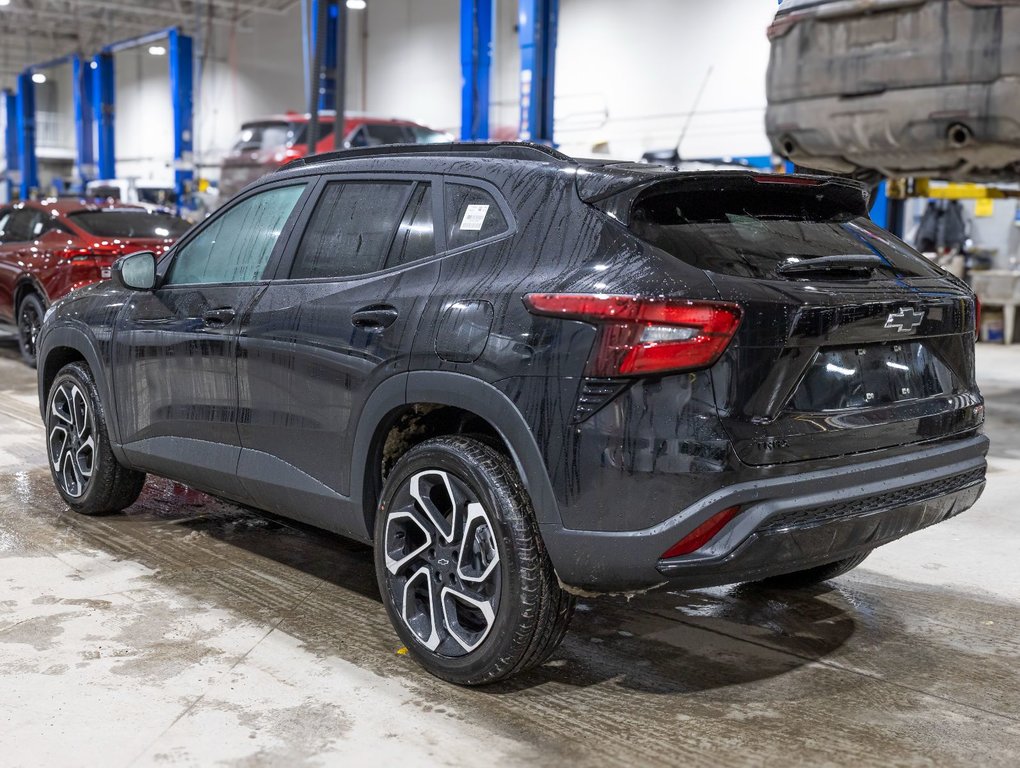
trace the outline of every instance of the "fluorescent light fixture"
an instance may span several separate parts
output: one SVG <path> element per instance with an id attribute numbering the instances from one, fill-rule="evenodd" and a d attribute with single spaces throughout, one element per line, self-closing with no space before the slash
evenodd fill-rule
<path id="1" fill-rule="evenodd" d="M 32 73 L 32 81 L 37 84 L 41 84 L 46 83 L 47 79 L 46 75 L 40 72 Z"/>
<path id="2" fill-rule="evenodd" d="M 98 65 L 96 61 L 92 61 L 89 63 L 90 69 L 94 70 L 98 68 Z"/>
<path id="3" fill-rule="evenodd" d="M 346 0 L 346 5 L 348 9 L 355 10 L 364 10 L 367 6 L 366 0 Z"/>
<path id="4" fill-rule="evenodd" d="M 0 0 L 0 7 L 7 6 L 10 4 L 10 0 Z"/>
<path id="5" fill-rule="evenodd" d="M 148 48 L 148 54 L 155 56 L 162 56 L 166 54 L 166 48 L 161 45 L 153 45 Z"/>

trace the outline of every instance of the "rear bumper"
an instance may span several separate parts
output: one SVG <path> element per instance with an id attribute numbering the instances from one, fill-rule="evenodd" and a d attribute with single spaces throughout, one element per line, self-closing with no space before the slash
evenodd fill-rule
<path id="1" fill-rule="evenodd" d="M 850 172 L 856 166 L 878 169 L 892 176 L 957 172 L 964 173 L 971 169 L 998 169 L 1020 161 L 1020 75 L 1001 78 L 991 83 L 947 85 L 889 90 L 883 93 L 846 99 L 836 96 L 769 103 L 765 123 L 775 151 L 804 166 L 841 173 Z M 970 135 L 964 142 L 953 143 L 954 126 L 963 126 Z"/>
<path id="2" fill-rule="evenodd" d="M 974 504 L 983 490 L 988 439 L 980 435 L 923 449 L 909 455 L 859 462 L 840 469 L 738 483 L 709 495 L 653 528 L 636 531 L 581 531 L 543 525 L 542 534 L 560 580 L 569 586 L 598 593 L 644 589 L 668 581 L 682 587 L 694 588 L 759 579 L 828 563 L 878 546 L 958 514 Z M 716 513 L 737 504 L 743 509 L 711 542 L 692 554 L 660 561 L 660 555 Z"/>

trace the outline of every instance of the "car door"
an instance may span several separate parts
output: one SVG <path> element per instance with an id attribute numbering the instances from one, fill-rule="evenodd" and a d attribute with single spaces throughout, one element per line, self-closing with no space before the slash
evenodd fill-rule
<path id="1" fill-rule="evenodd" d="M 160 265 L 161 279 L 156 291 L 131 293 L 116 321 L 112 349 L 114 388 L 121 438 L 127 458 L 137 467 L 187 482 L 203 490 L 236 499 L 246 498 L 235 474 L 239 447 L 236 419 L 238 398 L 237 373 L 237 336 L 243 315 L 267 284 L 263 277 L 273 266 L 309 185 L 300 179 L 257 189 L 218 212 L 169 254 Z"/>
<path id="2" fill-rule="evenodd" d="M 361 500 L 348 501 L 352 447 L 358 420 L 367 397 L 386 379 L 406 370 L 419 315 L 438 280 L 439 228 L 433 225 L 442 213 L 430 177 L 325 177 L 299 237 L 297 232 L 273 282 L 258 298 L 241 331 L 239 366 L 241 459 L 237 471 L 249 494 L 258 499 L 260 507 L 343 533 L 356 534 Z"/>
<path id="3" fill-rule="evenodd" d="M 0 212 L 0 318 L 9 322 L 15 322 L 15 291 L 18 279 L 25 271 L 23 254 L 25 250 L 31 246 L 33 231 L 40 219 L 40 212 L 31 208 L 9 208 Z"/>

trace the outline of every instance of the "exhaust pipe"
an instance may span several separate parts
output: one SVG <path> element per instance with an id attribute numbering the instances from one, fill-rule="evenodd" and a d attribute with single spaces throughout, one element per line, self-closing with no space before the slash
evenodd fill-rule
<path id="1" fill-rule="evenodd" d="M 951 146 L 955 148 L 961 148 L 967 145 L 970 141 L 972 137 L 972 132 L 967 126 L 961 123 L 954 123 L 948 127 L 946 135 Z"/>

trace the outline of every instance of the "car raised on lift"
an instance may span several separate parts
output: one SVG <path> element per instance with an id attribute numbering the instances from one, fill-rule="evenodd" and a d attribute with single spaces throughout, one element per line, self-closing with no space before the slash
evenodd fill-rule
<path id="1" fill-rule="evenodd" d="M 148 472 L 374 545 L 379 590 L 396 632 L 415 659 L 439 677 L 464 685 L 497 681 L 542 663 L 563 639 L 577 594 L 762 581 L 790 589 L 832 578 L 858 565 L 874 548 L 958 514 L 974 504 L 984 486 L 983 402 L 974 380 L 975 300 L 968 287 L 868 220 L 864 188 L 848 180 L 735 171 L 686 173 L 654 165 L 588 163 L 530 144 L 456 144 L 352 150 L 299 160 L 251 187 L 162 255 L 135 253 L 116 262 L 113 279 L 57 302 L 40 333 L 39 393 L 53 478 L 68 506 L 88 515 L 125 509 L 138 497 Z"/>
<path id="2" fill-rule="evenodd" d="M 802 167 L 851 175 L 873 181 L 881 177 L 916 176 L 975 181 L 1015 181 L 1020 175 L 1020 4 L 1015 0 L 783 0 L 770 27 L 771 55 L 768 70 L 766 128 L 775 151 Z"/>

